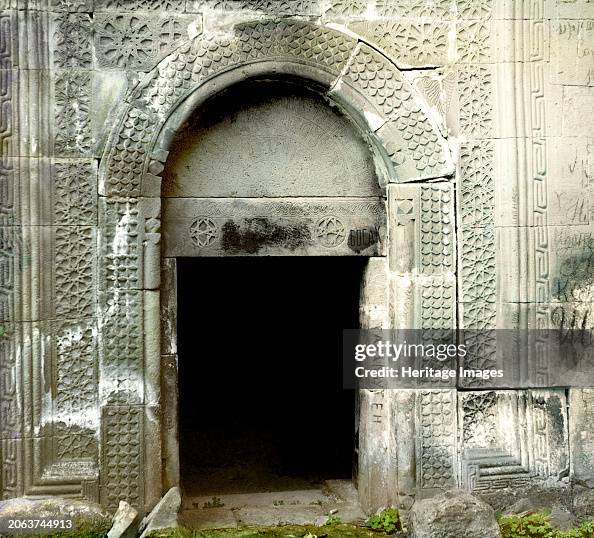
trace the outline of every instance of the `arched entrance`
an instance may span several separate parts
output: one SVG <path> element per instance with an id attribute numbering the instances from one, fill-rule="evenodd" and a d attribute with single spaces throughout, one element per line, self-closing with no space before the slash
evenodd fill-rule
<path id="1" fill-rule="evenodd" d="M 179 423 L 179 471 L 166 480 L 180 484 L 184 493 L 184 519 L 187 524 L 228 524 L 229 515 L 244 523 L 260 522 L 269 508 L 258 506 L 273 496 L 284 521 L 317 520 L 331 509 L 320 505 L 334 500 L 326 491 L 339 479 L 344 490 L 352 482 L 355 446 L 355 393 L 342 389 L 341 329 L 359 327 L 359 290 L 367 258 L 382 254 L 385 237 L 385 208 L 370 148 L 353 124 L 315 92 L 290 81 L 248 80 L 229 88 L 200 107 L 176 134 L 163 174 L 162 241 L 163 266 L 177 281 L 177 293 L 162 288 L 161 293 L 177 295 L 177 353 L 166 359 L 172 379 L 165 386 L 178 386 L 178 395 L 163 395 L 172 405 L 170 423 Z M 178 450 L 176 445 L 164 458 L 169 469 L 177 466 Z M 214 497 L 221 506 L 208 510 Z M 174 296 L 163 299 L 172 305 Z M 176 326 L 172 319 L 163 326 Z M 303 498 L 294 505 L 296 494 Z"/>
<path id="2" fill-rule="evenodd" d="M 133 425 L 138 437 L 132 440 L 126 427 L 127 448 L 102 459 L 102 502 L 111 507 L 122 497 L 149 508 L 176 479 L 171 432 L 176 429 L 167 408 L 171 405 L 165 373 L 175 344 L 167 338 L 173 308 L 164 289 L 172 284 L 167 262 L 161 278 L 160 252 L 173 243 L 168 238 L 161 246 L 161 174 L 176 133 L 209 98 L 242 81 L 260 79 L 294 81 L 312 89 L 343 111 L 357 126 L 370 147 L 381 197 L 371 204 L 357 200 L 335 200 L 329 205 L 317 199 L 296 206 L 279 201 L 264 200 L 265 210 L 244 205 L 243 222 L 227 224 L 237 207 L 208 211 L 208 204 L 177 215 L 188 220 L 184 246 L 196 249 L 245 245 L 239 238 L 261 231 L 261 214 L 273 213 L 281 220 L 300 218 L 312 228 L 297 245 L 285 241 L 295 252 L 333 248 L 353 256 L 352 246 L 357 238 L 349 240 L 350 230 L 371 230 L 384 215 L 383 236 L 367 248 L 367 255 L 374 256 L 366 272 L 362 313 L 366 326 L 422 325 L 422 309 L 413 307 L 428 298 L 440 310 L 443 324 L 453 324 L 453 248 L 451 231 L 444 224 L 453 211 L 450 185 L 445 181 L 415 186 L 415 181 L 443 178 L 453 172 L 445 141 L 423 110 L 423 104 L 392 62 L 360 40 L 332 29 L 292 20 L 268 20 L 239 24 L 185 43 L 158 65 L 127 97 L 111 134 L 100 167 L 100 277 L 102 281 L 101 366 L 102 435 L 112 447 L 124 433 L 121 424 Z M 387 403 L 376 401 L 381 395 L 361 395 L 359 489 L 365 508 L 398 503 L 401 496 L 413 495 L 416 487 L 409 477 L 412 462 L 396 461 L 397 445 L 386 435 L 389 429 L 382 420 L 392 420 Z M 130 468 L 145 469 L 137 479 L 130 479 Z M 435 218 L 421 223 L 421 207 Z M 449 438 L 443 442 L 447 450 L 454 450 Z M 454 457 L 452 453 L 450 477 L 454 480 Z M 402 304 L 394 300 L 395 295 L 408 298 Z M 357 226 L 344 226 L 351 216 Z M 221 244 L 220 237 L 236 240 Z M 216 219 L 228 226 L 223 231 Z M 379 435 L 372 429 L 381 424 Z"/>

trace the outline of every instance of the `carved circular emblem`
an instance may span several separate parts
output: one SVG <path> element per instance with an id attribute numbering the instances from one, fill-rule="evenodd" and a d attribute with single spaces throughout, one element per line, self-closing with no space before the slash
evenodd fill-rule
<path id="1" fill-rule="evenodd" d="M 191 224 L 189 231 L 192 242 L 199 247 L 206 247 L 212 244 L 216 238 L 218 233 L 218 228 L 215 222 L 211 218 L 205 217 L 198 217 Z"/>
<path id="2" fill-rule="evenodd" d="M 319 220 L 316 226 L 316 235 L 322 245 L 330 248 L 339 246 L 344 240 L 346 236 L 345 226 L 337 217 L 331 216 L 326 216 Z"/>

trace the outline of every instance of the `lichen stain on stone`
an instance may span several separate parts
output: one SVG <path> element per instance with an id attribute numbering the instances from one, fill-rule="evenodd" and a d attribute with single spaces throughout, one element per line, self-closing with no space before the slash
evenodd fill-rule
<path id="1" fill-rule="evenodd" d="M 308 226 L 302 223 L 298 224 L 281 225 L 271 222 L 268 218 L 259 217 L 244 219 L 241 225 L 231 220 L 227 221 L 222 227 L 222 245 L 224 250 L 229 253 L 240 253 L 255 254 L 265 247 L 276 247 L 293 251 L 308 244 L 311 240 L 311 234 Z"/>
<path id="2" fill-rule="evenodd" d="M 594 250 L 584 249 L 581 253 L 574 254 L 565 258 L 560 265 L 558 275 L 553 278 L 553 294 L 559 301 L 564 302 L 578 301 L 587 302 L 594 300 Z"/>

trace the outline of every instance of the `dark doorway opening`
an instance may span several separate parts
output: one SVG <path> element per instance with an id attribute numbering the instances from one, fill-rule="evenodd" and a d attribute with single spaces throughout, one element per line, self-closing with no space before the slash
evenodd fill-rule
<path id="1" fill-rule="evenodd" d="M 186 496 L 290 490 L 319 487 L 324 480 L 352 478 L 355 424 L 355 393 L 342 389 L 342 365 L 341 350 L 342 328 L 357 328 L 360 285 L 367 259 L 354 257 L 239 257 L 235 258 L 196 258 L 178 259 L 178 329 L 181 482 Z"/>

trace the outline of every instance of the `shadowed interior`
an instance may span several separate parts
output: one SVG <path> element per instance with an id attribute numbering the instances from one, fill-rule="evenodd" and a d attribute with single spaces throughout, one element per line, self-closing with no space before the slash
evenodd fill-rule
<path id="1" fill-rule="evenodd" d="M 355 393 L 342 389 L 342 361 L 341 350 L 342 328 L 357 328 L 360 284 L 367 259 L 355 257 L 237 257 L 233 258 L 187 258 L 178 260 L 178 324 L 181 480 L 186 495 L 292 490 L 317 487 L 326 479 L 348 478 L 352 477 L 355 427 Z"/>

